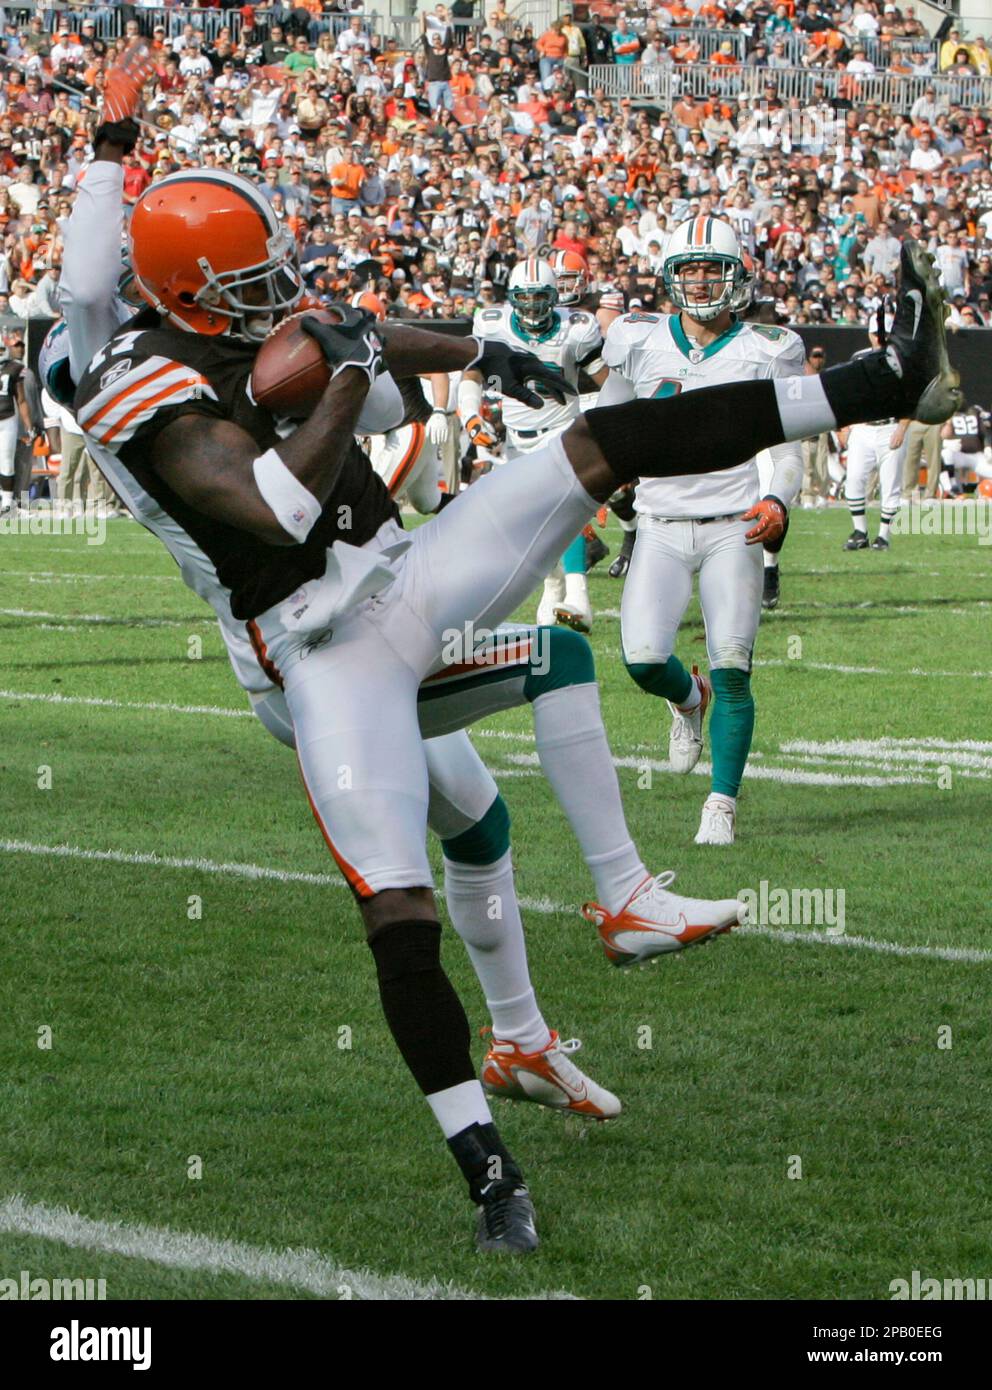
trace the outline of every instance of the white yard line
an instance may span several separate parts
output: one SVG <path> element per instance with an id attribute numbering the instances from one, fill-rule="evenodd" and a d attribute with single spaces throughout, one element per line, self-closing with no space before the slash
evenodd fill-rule
<path id="1" fill-rule="evenodd" d="M 114 850 L 95 850 L 69 845 L 46 845 L 23 841 L 0 839 L 0 853 L 104 862 L 172 870 L 186 870 L 225 877 L 300 883 L 316 887 L 343 888 L 346 883 L 337 875 L 283 870 L 250 863 L 219 863 L 207 859 L 164 856 L 151 852 L 144 853 Z M 842 945 L 909 958 L 925 958 L 968 963 L 992 962 L 992 952 L 977 949 L 902 945 L 855 935 L 835 936 L 813 930 L 791 931 L 760 926 L 738 928 L 742 934 L 761 936 L 780 944 L 821 945 Z M 519 903 L 521 910 L 541 915 L 575 916 L 578 908 L 548 899 L 520 896 Z"/>
<path id="2" fill-rule="evenodd" d="M 925 740 L 918 743 L 914 740 L 859 740 L 830 740 L 826 741 L 790 740 L 781 745 L 781 753 L 817 755 L 822 758 L 856 760 L 860 762 L 883 761 L 891 765 L 903 763 L 937 767 L 942 765 L 992 771 L 992 750 L 988 744 L 980 745 L 973 740 L 966 744 L 955 744 L 948 741 L 932 744 Z"/>
<path id="3" fill-rule="evenodd" d="M 910 946 L 867 938 L 857 935 L 835 935 L 815 930 L 798 931 L 761 926 L 743 926 L 735 929 L 737 934 L 759 936 L 785 944 L 838 946 L 864 950 L 901 957 L 935 959 L 958 963 L 979 964 L 992 962 L 992 951 L 970 948 Z"/>
<path id="4" fill-rule="evenodd" d="M 202 715 L 235 718 L 254 719 L 254 714 L 250 708 L 235 709 L 212 706 L 184 705 L 162 702 L 132 702 L 96 697 L 70 696 L 53 693 L 22 692 L 0 689 L 0 700 L 35 702 L 126 710 L 161 712 L 190 715 Z"/>
<path id="5" fill-rule="evenodd" d="M 345 887 L 344 880 L 338 875 L 283 870 L 246 863 L 223 863 L 201 858 L 164 856 L 151 852 L 146 853 L 114 850 L 97 850 L 68 845 L 47 845 L 18 840 L 0 839 L 0 852 L 49 857 L 97 861 L 158 868 L 188 870 L 209 874 L 259 880 L 300 883 L 323 887 Z"/>
<path id="6" fill-rule="evenodd" d="M 97 625 L 109 624 L 124 627 L 185 627 L 204 624 L 212 626 L 216 620 L 206 616 L 194 616 L 173 619 L 140 617 L 136 618 L 125 615 L 118 616 L 98 614 L 71 614 L 16 608 L 0 608 L 0 615 L 24 618 L 53 620 L 59 622 L 83 623 Z"/>
<path id="7" fill-rule="evenodd" d="M 752 763 L 748 764 L 747 775 L 750 779 L 774 781 L 781 784 L 832 787 L 854 786 L 877 787 L 912 784 L 930 785 L 932 778 L 907 771 L 886 775 L 867 773 L 813 772 L 795 768 L 778 768 Z M 208 706 L 185 706 L 166 703 L 116 701 L 112 699 L 0 690 L 0 700 L 41 702 L 102 708 L 253 719 L 252 711 Z M 524 777 L 535 775 L 538 764 L 537 754 L 504 754 L 505 762 L 516 764 L 516 768 L 500 768 L 499 776 Z M 612 758 L 615 766 L 640 771 L 645 769 L 665 773 L 671 770 L 667 761 L 644 757 L 625 756 Z M 534 744 L 534 734 L 487 730 L 471 730 L 475 737 Z M 712 769 L 709 763 L 702 761 L 694 769 L 695 775 L 708 776 Z"/>
<path id="8" fill-rule="evenodd" d="M 931 785 L 933 778 L 909 773 L 886 776 L 867 774 L 850 774 L 835 772 L 816 772 L 793 768 L 779 768 L 749 763 L 744 774 L 749 780 L 765 780 L 791 785 L 804 785 L 824 787 L 842 787 L 847 786 L 880 787 L 908 784 Z M 671 766 L 667 761 L 635 756 L 623 756 L 612 758 L 614 766 L 639 771 L 671 773 Z M 505 753 L 504 757 L 507 762 L 520 766 L 538 766 L 537 753 Z M 693 770 L 693 776 L 709 777 L 713 766 L 702 759 Z M 501 767 L 495 773 L 498 779 L 506 774 Z"/>
<path id="9" fill-rule="evenodd" d="M 950 671 L 916 668 L 900 670 L 865 666 L 855 666 L 830 663 L 782 659 L 755 660 L 755 667 L 767 668 L 790 667 L 800 671 L 804 669 L 847 675 L 879 676 L 900 679 L 906 677 L 952 679 L 992 679 L 992 671 L 984 670 L 962 671 Z"/>
<path id="10" fill-rule="evenodd" d="M 173 1269 L 235 1275 L 251 1280 L 303 1291 L 324 1298 L 369 1301 L 404 1300 L 488 1300 L 486 1295 L 435 1280 L 423 1283 L 401 1275 L 380 1275 L 368 1269 L 353 1270 L 338 1266 L 318 1252 L 307 1249 L 275 1249 L 152 1226 L 89 1219 L 67 1209 L 28 1202 L 16 1194 L 0 1201 L 0 1232 L 44 1239 L 75 1248 L 146 1261 Z M 530 1296 L 537 1299 L 573 1299 L 574 1294 L 551 1292 Z"/>
<path id="11" fill-rule="evenodd" d="M 29 571 L 4 569 L 4 576 L 24 577 L 36 582 L 59 582 L 63 580 L 82 580 L 113 581 L 119 583 L 139 580 L 143 582 L 152 581 L 160 581 L 173 583 L 181 581 L 178 569 L 170 573 L 142 574 L 124 573 L 110 574 L 101 572 L 97 573 L 42 570 Z"/>

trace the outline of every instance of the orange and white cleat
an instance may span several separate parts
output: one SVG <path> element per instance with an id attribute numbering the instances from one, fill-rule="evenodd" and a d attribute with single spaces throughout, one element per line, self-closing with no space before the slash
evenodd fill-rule
<path id="1" fill-rule="evenodd" d="M 686 773 L 692 771 L 699 759 L 703 746 L 702 725 L 712 694 L 712 687 L 707 678 L 699 674 L 697 666 L 693 665 L 691 672 L 692 679 L 700 694 L 700 700 L 694 708 L 688 711 L 667 701 L 673 718 L 669 739 L 669 761 L 673 772 Z"/>
<path id="2" fill-rule="evenodd" d="M 660 955 L 698 944 L 730 930 L 744 920 L 745 907 L 735 899 L 708 900 L 685 897 L 667 891 L 675 876 L 674 871 L 667 871 L 645 881 L 619 913 L 612 915 L 596 903 L 586 903 L 582 910 L 583 916 L 597 927 L 607 958 L 616 966 L 625 967 L 648 962 Z"/>
<path id="3" fill-rule="evenodd" d="M 562 1043 L 557 1032 L 551 1031 L 551 1042 L 542 1050 L 531 1053 L 524 1052 L 514 1043 L 493 1037 L 482 1068 L 481 1079 L 483 1087 L 490 1095 L 513 1100 L 530 1101 L 554 1109 L 573 1113 L 597 1120 L 612 1119 L 619 1115 L 622 1107 L 619 1099 L 581 1072 L 569 1058 L 582 1046 L 577 1038 Z"/>

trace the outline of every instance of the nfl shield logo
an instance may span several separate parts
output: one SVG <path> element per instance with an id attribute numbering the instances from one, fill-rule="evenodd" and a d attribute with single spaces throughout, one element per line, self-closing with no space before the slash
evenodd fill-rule
<path id="1" fill-rule="evenodd" d="M 697 364 L 703 360 L 704 352 L 698 349 L 692 349 L 689 354 L 690 361 L 694 364 Z"/>

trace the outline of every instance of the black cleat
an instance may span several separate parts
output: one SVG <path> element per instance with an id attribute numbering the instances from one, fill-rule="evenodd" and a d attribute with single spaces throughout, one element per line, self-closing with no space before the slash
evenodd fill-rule
<path id="1" fill-rule="evenodd" d="M 762 608 L 768 610 L 775 609 L 779 603 L 780 593 L 780 582 L 779 569 L 777 565 L 764 568 Z"/>
<path id="2" fill-rule="evenodd" d="M 593 534 L 592 536 L 587 536 L 585 542 L 585 560 L 587 573 L 610 554 L 609 547 L 602 541 L 598 535 Z"/>
<path id="3" fill-rule="evenodd" d="M 878 551 L 886 551 L 890 549 L 890 545 L 889 541 L 878 535 L 871 543 L 871 549 Z"/>
<path id="4" fill-rule="evenodd" d="M 896 416 L 912 418 L 928 424 L 941 423 L 964 407 L 959 375 L 950 365 L 944 321 L 949 311 L 932 257 L 917 240 L 907 237 L 903 242 L 901 252 L 901 282 L 893 326 L 889 333 L 885 353 L 890 368 L 900 378 L 899 401 L 894 403 Z"/>
<path id="5" fill-rule="evenodd" d="M 850 551 L 861 550 L 869 548 L 869 541 L 866 533 L 855 529 L 844 544 L 844 549 Z"/>
<path id="6" fill-rule="evenodd" d="M 537 1249 L 539 1242 L 535 1225 L 535 1210 L 528 1191 L 520 1182 L 511 1179 L 490 1183 L 481 1198 L 476 1237 L 477 1248 L 483 1252 L 529 1253 Z"/>
<path id="7" fill-rule="evenodd" d="M 612 578 L 622 578 L 628 571 L 637 535 L 636 530 L 624 532 L 619 554 L 609 568 L 608 574 Z"/>

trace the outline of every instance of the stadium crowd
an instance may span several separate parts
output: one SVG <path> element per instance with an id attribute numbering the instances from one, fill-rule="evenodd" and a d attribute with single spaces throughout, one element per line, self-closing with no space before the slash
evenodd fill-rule
<path id="1" fill-rule="evenodd" d="M 960 326 L 992 325 L 992 133 L 986 108 L 954 104 L 947 80 L 925 89 L 908 111 L 858 96 L 857 77 L 876 71 L 980 78 L 992 74 L 990 47 L 953 30 L 940 45 L 929 41 L 912 7 L 867 0 L 701 1 L 677 1 L 634 12 L 607 5 L 580 21 L 568 11 L 537 35 L 497 2 L 482 17 L 471 0 L 439 6 L 402 26 L 363 13 L 361 0 L 331 5 L 307 4 L 231 12 L 73 5 L 71 14 L 6 10 L 0 117 L 0 313 L 44 317 L 56 315 L 60 235 L 85 168 L 107 68 L 138 39 L 151 47 L 156 71 L 146 90 L 144 136 L 127 162 L 126 197 L 132 203 L 152 179 L 190 165 L 231 168 L 253 176 L 296 236 L 309 289 L 326 297 L 372 284 L 393 316 L 451 317 L 501 299 L 515 260 L 550 247 L 579 251 L 589 263 L 591 292 L 620 291 L 627 307 L 664 307 L 661 266 L 672 229 L 689 215 L 721 212 L 732 221 L 755 266 L 759 295 L 780 323 L 865 323 L 891 285 L 904 232 L 924 239 L 935 253 Z M 595 72 L 632 65 L 672 74 L 671 97 L 606 96 Z M 780 94 L 777 71 L 822 68 L 812 102 Z"/>

